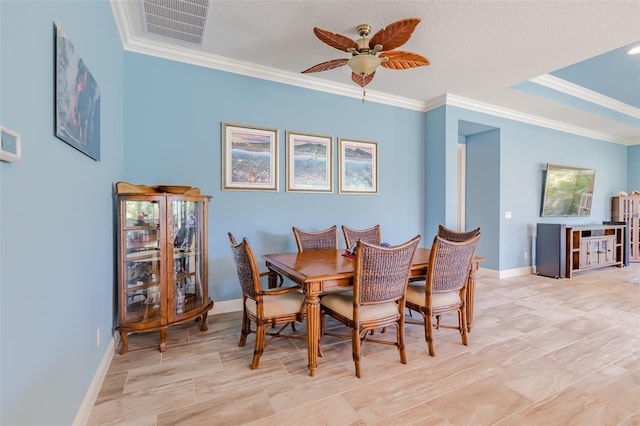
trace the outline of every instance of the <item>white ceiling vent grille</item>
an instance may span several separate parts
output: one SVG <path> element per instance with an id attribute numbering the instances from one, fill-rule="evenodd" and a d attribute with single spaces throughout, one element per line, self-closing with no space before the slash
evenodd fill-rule
<path id="1" fill-rule="evenodd" d="M 203 35 L 209 2 L 209 0 L 144 0 L 144 12 L 146 27 L 147 31 L 169 37 L 198 44 L 202 43 Z"/>

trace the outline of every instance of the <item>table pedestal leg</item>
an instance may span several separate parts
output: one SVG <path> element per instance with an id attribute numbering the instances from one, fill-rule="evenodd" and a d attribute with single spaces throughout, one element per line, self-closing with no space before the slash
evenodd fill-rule
<path id="1" fill-rule="evenodd" d="M 314 377 L 316 368 L 317 368 L 318 350 L 320 334 L 320 306 L 319 302 L 320 298 L 316 295 L 307 295 L 305 300 L 306 302 L 307 329 L 308 351 L 308 368 L 311 376 Z"/>

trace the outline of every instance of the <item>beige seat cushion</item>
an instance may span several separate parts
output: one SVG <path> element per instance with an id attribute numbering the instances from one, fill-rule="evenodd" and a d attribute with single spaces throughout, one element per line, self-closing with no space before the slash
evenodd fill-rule
<path id="1" fill-rule="evenodd" d="M 351 291 L 329 294 L 321 297 L 320 304 L 349 319 L 353 319 L 353 295 Z M 374 320 L 389 317 L 398 314 L 398 306 L 394 301 L 380 304 L 359 306 L 359 321 L 365 321 Z"/>
<path id="2" fill-rule="evenodd" d="M 263 295 L 263 309 L 265 317 L 270 317 L 295 313 L 300 312 L 305 297 L 303 293 L 298 291 L 283 294 L 273 295 Z M 248 298 L 245 303 L 248 312 L 255 316 L 257 315 L 256 310 L 256 301 Z"/>
<path id="3" fill-rule="evenodd" d="M 421 306 L 425 306 L 426 300 L 426 285 L 424 281 L 417 281 L 409 284 L 407 288 L 406 301 Z M 435 308 L 449 306 L 461 303 L 461 301 L 458 290 L 432 294 L 432 306 Z"/>

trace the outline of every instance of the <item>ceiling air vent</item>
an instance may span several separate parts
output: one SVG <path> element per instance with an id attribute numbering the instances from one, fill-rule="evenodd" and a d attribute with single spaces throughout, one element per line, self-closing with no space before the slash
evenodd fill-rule
<path id="1" fill-rule="evenodd" d="M 198 44 L 202 43 L 203 35 L 209 2 L 209 0 L 144 0 L 144 12 L 146 27 L 147 31 L 176 39 Z"/>

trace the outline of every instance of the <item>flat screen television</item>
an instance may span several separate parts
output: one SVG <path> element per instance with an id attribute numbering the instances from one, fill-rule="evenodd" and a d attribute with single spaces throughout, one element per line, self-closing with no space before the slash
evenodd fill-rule
<path id="1" fill-rule="evenodd" d="M 541 212 L 541 217 L 576 216 L 588 216 L 590 215 L 595 177 L 595 170 L 591 169 L 548 164 L 544 172 L 543 185 L 543 192 Z"/>

